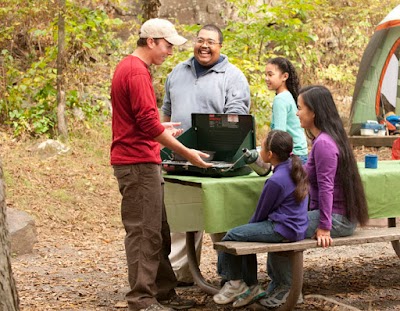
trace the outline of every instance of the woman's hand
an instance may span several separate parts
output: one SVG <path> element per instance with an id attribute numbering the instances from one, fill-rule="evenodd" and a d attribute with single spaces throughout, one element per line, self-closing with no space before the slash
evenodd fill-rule
<path id="1" fill-rule="evenodd" d="M 318 246 L 321 246 L 325 248 L 333 244 L 333 240 L 330 235 L 330 231 L 328 230 L 320 229 L 318 228 L 315 233 L 314 238 L 318 240 L 317 241 Z"/>

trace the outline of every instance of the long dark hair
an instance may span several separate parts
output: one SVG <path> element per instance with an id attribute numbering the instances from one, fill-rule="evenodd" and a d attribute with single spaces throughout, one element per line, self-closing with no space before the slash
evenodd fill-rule
<path id="1" fill-rule="evenodd" d="M 293 139 L 291 135 L 284 131 L 278 130 L 273 130 L 268 133 L 264 148 L 269 151 L 273 152 L 278 158 L 280 162 L 286 161 L 290 157 L 292 162 L 291 169 L 291 176 L 296 186 L 294 193 L 295 198 L 298 204 L 302 201 L 307 197 L 309 190 L 309 185 L 307 175 L 303 167 L 301 159 L 297 156 L 292 153 L 293 147 Z"/>
<path id="2" fill-rule="evenodd" d="M 281 57 L 278 57 L 270 59 L 270 60 L 266 63 L 276 65 L 282 73 L 288 73 L 288 78 L 286 81 L 286 86 L 296 102 L 297 102 L 297 98 L 299 93 L 300 85 L 300 81 L 296 71 L 293 65 L 288 59 Z"/>
<path id="3" fill-rule="evenodd" d="M 364 190 L 358 169 L 356 160 L 348 138 L 331 93 L 326 87 L 319 85 L 313 85 L 302 88 L 299 93 L 304 103 L 315 115 L 314 124 L 318 129 L 332 137 L 336 144 L 339 150 L 338 173 L 339 179 L 345 199 L 346 205 L 346 214 L 350 221 L 358 221 L 360 225 L 365 225 L 368 220 L 368 209 Z M 309 131 L 306 131 L 309 137 L 313 138 Z"/>

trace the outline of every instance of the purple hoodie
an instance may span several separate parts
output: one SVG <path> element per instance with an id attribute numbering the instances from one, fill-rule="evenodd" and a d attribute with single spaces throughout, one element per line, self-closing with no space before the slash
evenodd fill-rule
<path id="1" fill-rule="evenodd" d="M 261 222 L 268 219 L 274 222 L 274 231 L 280 234 L 290 241 L 296 241 L 304 239 L 308 223 L 307 212 L 308 198 L 304 199 L 301 203 L 297 203 L 294 196 L 294 191 L 296 186 L 290 176 L 291 166 L 291 159 L 281 163 L 275 167 L 273 175 L 266 181 L 262 192 L 258 202 L 256 210 L 249 223 Z"/>

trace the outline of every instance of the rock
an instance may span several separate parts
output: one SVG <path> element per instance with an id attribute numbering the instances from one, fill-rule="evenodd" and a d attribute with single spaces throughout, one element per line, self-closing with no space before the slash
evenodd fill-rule
<path id="1" fill-rule="evenodd" d="M 159 9 L 159 17 L 173 20 L 176 19 L 182 24 L 194 24 L 203 25 L 212 23 L 222 27 L 226 24 L 225 18 L 228 14 L 230 6 L 227 1 L 198 0 L 161 0 L 161 5 Z"/>
<path id="2" fill-rule="evenodd" d="M 167 19 L 175 23 L 175 20 L 179 21 L 179 24 L 186 24 L 191 25 L 196 24 L 201 25 L 210 24 L 215 24 L 220 27 L 225 26 L 227 17 L 231 17 L 234 13 L 232 9 L 233 5 L 225 0 L 220 1 L 204 0 L 160 0 L 158 8 L 158 17 L 161 18 Z M 128 20 L 135 21 L 141 13 L 141 8 L 148 0 L 131 1 L 125 0 L 121 0 L 117 4 L 113 4 L 112 7 L 119 18 L 128 21 Z M 129 29 L 120 33 L 122 38 L 128 39 L 131 32 Z M 136 30 L 132 33 L 137 34 Z"/>
<path id="3" fill-rule="evenodd" d="M 41 157 L 44 158 L 48 158 L 53 157 L 59 155 L 65 154 L 71 151 L 71 149 L 70 148 L 59 141 L 51 139 L 47 140 L 37 144 L 31 148 L 29 150 L 37 154 Z"/>
<path id="4" fill-rule="evenodd" d="M 17 255 L 27 254 L 32 252 L 34 244 L 37 242 L 37 233 L 35 223 L 33 218 L 26 212 L 10 208 L 7 208 L 6 211 L 7 222 L 11 244 L 11 253 Z"/>

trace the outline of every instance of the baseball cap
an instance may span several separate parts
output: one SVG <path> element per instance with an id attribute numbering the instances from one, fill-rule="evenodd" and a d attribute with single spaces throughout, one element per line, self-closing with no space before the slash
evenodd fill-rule
<path id="1" fill-rule="evenodd" d="M 167 20 L 156 18 L 147 20 L 141 27 L 139 34 L 140 38 L 162 38 L 174 45 L 181 45 L 183 44 L 188 40 L 178 34 L 173 24 Z"/>

